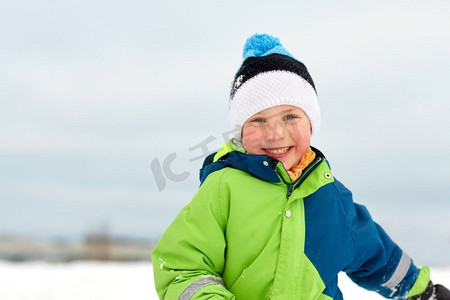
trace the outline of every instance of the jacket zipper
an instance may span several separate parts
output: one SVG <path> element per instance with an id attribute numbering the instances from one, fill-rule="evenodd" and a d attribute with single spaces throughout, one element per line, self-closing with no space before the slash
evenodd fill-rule
<path id="1" fill-rule="evenodd" d="M 294 185 L 295 184 L 286 182 L 286 181 L 283 176 L 278 169 L 279 168 L 275 168 L 277 169 L 276 171 L 278 175 L 278 176 L 282 182 L 286 185 L 287 189 L 286 198 L 288 200 L 292 193 L 294 189 Z M 281 164 L 280 161 L 279 164 Z"/>
<path id="2" fill-rule="evenodd" d="M 309 175 L 310 171 L 318 165 L 322 160 L 320 157 L 316 160 L 305 169 L 299 179 L 296 183 L 289 183 L 284 180 L 282 175 L 279 175 L 280 178 L 287 187 L 287 193 L 286 195 L 287 201 L 293 192 L 293 190 L 301 184 L 307 175 Z"/>
<path id="3" fill-rule="evenodd" d="M 288 200 L 291 195 L 294 189 L 294 184 L 287 184 L 287 189 L 288 187 L 287 191 L 287 195 L 286 197 Z"/>
<path id="4" fill-rule="evenodd" d="M 305 169 L 303 171 L 299 179 L 296 184 L 293 184 L 297 187 L 302 183 L 307 176 L 308 175 L 310 174 L 311 170 L 317 166 L 322 160 L 322 158 L 320 157 L 312 163 Z"/>

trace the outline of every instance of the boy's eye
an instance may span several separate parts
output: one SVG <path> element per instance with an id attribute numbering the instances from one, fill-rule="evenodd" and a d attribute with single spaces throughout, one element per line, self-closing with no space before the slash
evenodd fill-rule
<path id="1" fill-rule="evenodd" d="M 290 114 L 288 115 L 287 115 L 283 118 L 286 120 L 292 120 L 298 118 L 294 115 Z"/>
<path id="2" fill-rule="evenodd" d="M 264 119 L 262 118 L 255 118 L 251 121 L 254 122 L 259 123 L 264 122 Z"/>

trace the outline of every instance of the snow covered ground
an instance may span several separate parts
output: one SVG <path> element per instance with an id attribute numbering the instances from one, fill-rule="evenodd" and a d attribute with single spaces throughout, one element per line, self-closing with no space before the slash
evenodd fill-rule
<path id="1" fill-rule="evenodd" d="M 13 263 L 0 261 L 0 299 L 5 300 L 109 300 L 127 299 L 140 300 L 158 299 L 154 290 L 151 263 L 122 263 L 76 262 L 67 264 L 38 262 L 26 263 Z M 346 300 L 367 300 L 384 299 L 374 293 L 365 291 L 354 284 L 343 274 L 340 278 L 340 286 Z M 450 267 L 446 268 L 432 268 L 432 279 L 450 287 Z"/>

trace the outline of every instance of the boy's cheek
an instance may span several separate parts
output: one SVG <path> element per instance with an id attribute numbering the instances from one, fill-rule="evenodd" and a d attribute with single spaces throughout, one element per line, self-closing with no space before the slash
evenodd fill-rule
<path id="1" fill-rule="evenodd" d="M 256 129 L 251 127 L 246 127 L 248 128 L 244 128 L 242 132 L 242 141 L 247 141 L 254 140 L 258 138 L 259 134 L 257 134 L 257 130 Z"/>
<path id="2" fill-rule="evenodd" d="M 246 139 L 243 143 L 244 148 L 250 153 L 248 154 L 262 154 L 257 152 L 261 152 L 261 140 L 259 139 Z"/>
<path id="3" fill-rule="evenodd" d="M 258 154 L 256 153 L 252 153 L 261 149 L 262 142 L 262 138 L 260 134 L 257 131 L 253 130 L 247 130 L 243 132 L 242 142 L 245 149 L 251 154 Z"/>

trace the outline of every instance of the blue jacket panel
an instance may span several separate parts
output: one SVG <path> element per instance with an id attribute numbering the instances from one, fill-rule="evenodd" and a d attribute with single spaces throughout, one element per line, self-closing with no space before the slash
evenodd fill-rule
<path id="1" fill-rule="evenodd" d="M 341 183 L 336 178 L 333 183 L 326 185 L 310 196 L 304 199 L 305 206 L 306 230 L 305 253 L 312 262 L 319 272 L 327 287 L 324 293 L 335 299 L 340 299 L 340 292 L 335 283 L 337 274 L 341 271 L 345 271 L 352 280 L 363 288 L 377 292 L 387 298 L 406 295 L 417 278 L 419 271 L 410 260 L 402 261 L 405 254 L 389 237 L 381 227 L 373 221 L 368 211 L 364 206 L 353 202 L 351 192 Z M 391 288 L 383 285 L 393 276 L 401 261 L 407 264 L 407 271 L 395 286 Z"/>

